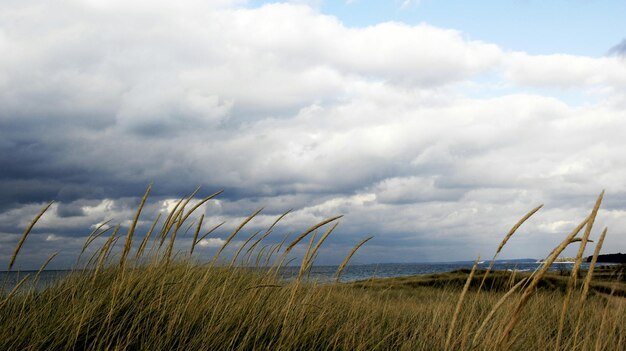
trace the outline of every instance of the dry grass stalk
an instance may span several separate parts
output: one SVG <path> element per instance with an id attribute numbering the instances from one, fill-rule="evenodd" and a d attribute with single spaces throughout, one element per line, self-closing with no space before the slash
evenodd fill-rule
<path id="1" fill-rule="evenodd" d="M 178 206 L 173 210 L 174 214 L 171 216 L 167 226 L 162 234 L 160 248 L 170 230 L 174 227 L 174 231 L 172 235 L 174 240 L 170 239 L 170 244 L 168 247 L 168 254 L 165 254 L 169 261 L 169 255 L 171 255 L 171 246 L 175 240 L 175 237 L 178 231 L 181 227 L 188 216 L 185 215 L 184 211 L 186 207 L 193 198 L 201 188 L 199 185 L 188 197 L 181 199 L 182 203 L 176 204 L 181 206 Z M 200 202 L 200 203 L 189 211 L 188 214 L 189 215 L 196 209 L 204 202 Z M 220 193 L 220 191 L 208 197 L 207 200 Z"/>
<path id="2" fill-rule="evenodd" d="M 238 257 L 241 252 L 246 245 L 261 232 L 261 230 L 257 230 L 253 235 L 249 236 L 239 248 L 233 256 L 233 257 L 229 266 L 229 268 L 232 268 L 235 264 Z"/>
<path id="3" fill-rule="evenodd" d="M 207 237 L 209 235 L 226 223 L 227 222 L 223 221 L 212 228 L 195 242 L 195 246 L 196 245 L 201 241 Z"/>
<path id="4" fill-rule="evenodd" d="M 245 264 L 246 265 L 247 265 L 249 261 L 252 254 L 253 254 L 254 250 L 262 241 L 264 239 L 271 233 L 266 231 L 264 234 L 254 241 L 254 243 L 247 248 L 244 254 Z"/>
<path id="5" fill-rule="evenodd" d="M 481 336 L 484 329 L 490 320 L 492 319 L 496 312 L 512 294 L 524 284 L 528 279 L 524 278 L 517 283 L 502 296 L 487 315 L 478 329 L 475 334 L 472 343 L 472 348 L 474 348 L 478 345 L 478 341 Z"/>
<path id="6" fill-rule="evenodd" d="M 48 257 L 48 258 L 42 265 L 38 271 L 34 279 L 34 283 L 35 287 L 39 279 L 39 277 L 42 271 L 45 269 L 52 259 L 54 259 L 59 253 L 59 251 L 57 251 Z"/>
<path id="7" fill-rule="evenodd" d="M 79 262 L 82 255 L 88 246 L 96 239 L 104 233 L 110 229 L 110 227 L 106 228 L 105 230 L 99 231 L 102 227 L 108 224 L 111 220 L 107 220 L 99 225 L 90 233 L 85 242 L 78 257 L 76 262 L 78 263 Z"/>
<path id="8" fill-rule="evenodd" d="M 578 250 L 575 263 L 568 281 L 566 295 L 563 303 L 559 321 L 559 325 L 557 335 L 555 349 L 560 351 L 560 346 L 565 320 L 570 299 L 571 299 L 572 292 L 576 283 L 577 277 L 582 261 L 587 242 L 589 236 L 602 201 L 604 194 L 604 189 L 598 197 L 588 221 Z"/>
<path id="9" fill-rule="evenodd" d="M 12 297 L 16 294 L 19 289 L 27 280 L 30 276 L 30 274 L 28 274 L 22 278 L 10 292 L 7 296 L 0 304 L 0 310 L 5 306 Z"/>
<path id="10" fill-rule="evenodd" d="M 170 239 L 165 255 L 166 263 L 169 263 L 173 250 L 174 245 L 177 235 L 178 231 L 182 224 L 181 219 L 183 215 L 184 205 L 180 210 L 178 214 L 178 220 L 177 218 L 178 223 L 171 236 L 170 235 Z"/>
<path id="11" fill-rule="evenodd" d="M 505 236 L 499 245 L 484 276 L 480 286 L 481 288 L 486 279 L 488 274 L 491 270 L 494 264 L 497 257 L 501 251 L 508 241 L 521 226 L 521 225 L 539 210 L 545 205 L 541 204 L 531 210 L 522 217 L 509 231 Z"/>
<path id="12" fill-rule="evenodd" d="M 552 264 L 560 254 L 571 242 L 571 241 L 587 223 L 590 217 L 587 217 L 554 249 L 545 261 L 541 268 L 535 272 L 533 278 L 525 289 L 520 299 L 502 333 L 498 344 L 502 347 L 504 343 L 508 343 L 508 339 L 519 318 L 522 311 L 528 300 L 547 271 Z"/>
<path id="13" fill-rule="evenodd" d="M 31 222 L 27 228 L 18 242 L 9 262 L 7 272 L 11 271 L 14 264 L 16 258 L 28 235 L 34 226 L 41 217 L 49 208 L 54 202 L 50 202 L 41 210 Z"/>
<path id="14" fill-rule="evenodd" d="M 117 243 L 120 238 L 120 236 L 115 236 L 110 246 L 109 250 L 105 253 L 104 262 L 107 262 L 109 256 L 113 253 L 113 249 Z M 115 254 L 112 255 L 115 256 Z"/>
<path id="15" fill-rule="evenodd" d="M 199 202 L 195 205 L 182 217 L 181 224 L 185 222 L 193 212 L 199 208 L 202 205 L 208 201 L 223 193 L 223 190 L 220 190 L 206 197 Z"/>
<path id="16" fill-rule="evenodd" d="M 589 266 L 588 271 L 583 284 L 583 287 L 578 306 L 579 307 L 577 320 L 573 338 L 573 345 L 576 345 L 581 324 L 583 316 L 582 310 L 585 304 L 594 270 L 596 262 L 600 252 L 607 232 L 607 228 L 605 227 L 599 239 L 598 243 L 595 248 L 593 256 Z"/>
<path id="17" fill-rule="evenodd" d="M 166 236 L 169 231 L 169 229 L 171 226 L 170 224 L 175 213 L 177 213 L 178 207 L 181 205 L 185 198 L 183 197 L 178 201 L 174 207 L 168 214 L 162 226 L 159 237 L 160 237 L 159 248 L 163 245 Z"/>
<path id="18" fill-rule="evenodd" d="M 310 256 L 311 256 L 311 251 L 313 246 L 313 242 L 314 242 L 316 237 L 317 237 L 318 232 L 319 231 L 315 230 L 312 235 L 304 255 L 302 260 L 297 278 L 297 279 L 301 279 Z"/>
<path id="19" fill-rule="evenodd" d="M 199 219 L 198 224 L 195 231 L 190 250 L 190 256 L 193 255 L 193 252 L 196 245 L 198 236 L 204 219 L 205 214 L 201 214 L 201 216 Z"/>
<path id="20" fill-rule="evenodd" d="M 184 210 L 189 203 L 195 196 L 199 191 L 201 188 L 201 186 L 198 186 L 189 196 L 185 197 L 184 201 L 180 207 L 179 207 L 178 211 L 172 218 L 176 219 L 181 218 L 182 218 L 184 214 Z M 176 224 L 176 221 L 172 222 Z"/>
<path id="21" fill-rule="evenodd" d="M 516 232 L 521 226 L 527 220 L 545 205 L 541 204 L 531 210 L 522 217 L 509 231 L 505 236 L 499 245 L 487 269 L 484 274 L 476 294 L 480 294 L 485 282 L 493 267 L 499 254 L 503 248 L 509 240 Z M 470 313 L 473 313 L 477 299 L 475 299 L 474 304 Z"/>
<path id="22" fill-rule="evenodd" d="M 279 244 L 278 247 L 277 251 L 280 251 L 282 247 L 283 246 L 290 235 L 290 233 L 286 233 L 288 234 L 285 234 L 283 238 Z"/>
<path id="23" fill-rule="evenodd" d="M 581 305 L 585 300 L 588 294 L 591 281 L 596 263 L 597 263 L 597 259 L 599 255 L 602 248 L 603 242 L 607 233 L 608 228 L 605 227 L 603 231 L 595 248 L 591 263 L 590 263 L 586 277 L 583 286 L 582 294 L 580 298 Z"/>
<path id="24" fill-rule="evenodd" d="M 474 275 L 476 270 L 477 265 L 480 260 L 480 255 L 475 262 L 465 283 L 462 291 L 457 302 L 457 304 L 449 326 L 446 340 L 444 349 L 449 351 L 450 344 L 459 314 L 461 310 L 462 304 L 468 291 Z"/>
<path id="25" fill-rule="evenodd" d="M 265 262 L 265 266 L 268 266 L 272 256 L 273 256 L 274 253 L 279 251 L 280 247 L 280 243 L 271 246 L 266 258 Z M 257 265 L 258 267 L 258 264 Z"/>
<path id="26" fill-rule="evenodd" d="M 284 252 L 276 261 L 272 266 L 272 268 L 268 271 L 268 275 L 272 275 L 272 270 L 273 269 L 274 269 L 274 274 L 275 276 L 278 272 L 278 271 L 282 265 L 288 254 L 288 252 Z M 276 244 L 276 248 L 275 252 L 279 252 L 283 246 L 290 235 L 288 232 L 277 246 Z M 274 252 L 274 250 L 272 250 L 272 255 Z M 269 258 L 267 261 L 269 262 Z"/>
<path id="27" fill-rule="evenodd" d="M 149 230 L 144 237 L 137 250 L 135 257 L 135 259 L 139 259 L 143 253 L 147 244 L 147 243 L 153 232 L 161 216 L 161 212 L 160 214 L 159 212 L 156 218 L 151 226 Z"/>
<path id="28" fill-rule="evenodd" d="M 302 233 L 295 239 L 289 244 L 285 250 L 285 252 L 289 252 L 296 245 L 305 237 L 312 232 L 322 226 L 329 223 L 334 221 L 342 217 L 343 216 L 338 216 L 322 221 L 315 225 L 311 227 Z"/>
<path id="29" fill-rule="evenodd" d="M 101 249 L 98 257 L 98 261 L 93 275 L 92 282 L 94 282 L 101 268 L 103 267 L 107 257 L 108 257 L 108 253 L 110 249 L 116 241 L 116 236 L 121 226 L 122 225 L 118 224 Z"/>
<path id="30" fill-rule="evenodd" d="M 196 226 L 196 224 L 195 220 L 193 221 L 187 225 L 187 227 L 184 232 L 185 236 L 193 226 Z"/>
<path id="31" fill-rule="evenodd" d="M 286 311 L 283 322 L 284 327 L 287 323 L 287 319 L 291 310 L 291 306 L 294 304 L 295 296 L 299 289 L 300 283 L 304 270 L 304 268 L 311 252 L 312 246 L 316 236 L 317 236 L 317 228 L 315 228 L 312 235 L 304 255 L 303 256 L 302 262 L 296 279 L 292 286 L 291 292 L 288 304 L 287 303 Z M 306 236 L 302 234 L 300 240 Z"/>
<path id="32" fill-rule="evenodd" d="M 560 247 L 584 238 L 569 237 L 551 252 L 543 266 L 530 276 L 516 283 L 516 275 L 493 277 L 495 291 L 472 294 L 468 290 L 479 266 L 475 263 L 459 295 L 453 291 L 457 288 L 456 275 L 445 275 L 432 285 L 421 286 L 422 281 L 400 278 L 387 281 L 331 285 L 306 284 L 302 281 L 285 282 L 268 274 L 274 265 L 259 275 L 257 270 L 233 269 L 220 265 L 207 269 L 190 258 L 165 265 L 166 256 L 156 252 L 154 261 L 135 269 L 122 270 L 110 256 L 118 256 L 124 245 L 115 245 L 120 227 L 101 247 L 93 271 L 74 272 L 41 294 L 35 289 L 24 290 L 24 282 L 7 304 L 0 297 L 0 314 L 5 323 L 4 333 L 0 332 L 0 349 L 67 349 L 76 348 L 103 349 L 194 349 L 198 348 L 257 349 L 409 349 L 422 350 L 466 348 L 466 340 L 474 349 L 552 349 L 564 293 L 542 291 L 526 304 L 523 319 L 527 320 L 502 348 L 499 325 L 507 326 L 512 313 L 523 299 L 511 297 L 538 290 L 532 284 L 562 251 Z M 614 295 L 610 301 L 586 300 L 585 318 L 577 318 L 581 332 L 580 342 L 576 343 L 576 334 L 564 334 L 563 345 L 592 350 L 594 343 L 601 349 L 623 349 L 626 333 L 623 311 Z M 300 276 L 312 266 L 323 242 L 339 223 L 335 223 L 322 235 L 311 235 L 300 270 Z M 189 224 L 184 221 L 190 202 L 183 198 L 164 227 L 181 231 Z M 272 254 L 286 246 L 286 236 L 280 244 L 263 246 L 256 258 L 256 266 L 273 259 Z M 259 233 L 250 237 L 239 249 L 239 258 L 244 251 L 251 256 L 262 243 Z M 478 312 L 489 312 L 488 317 L 476 322 Z M 193 245 L 199 242 L 200 228 L 196 228 Z M 450 285 L 439 286 L 448 278 L 454 279 Z M 457 300 L 456 310 L 449 306 L 451 300 Z M 418 303 L 406 296 L 420 296 Z M 469 305 L 472 296 L 477 309 Z M 442 316 L 454 317 L 442 322 Z M 347 267 L 348 257 L 341 266 Z M 602 278 L 596 273 L 593 280 Z"/>
<path id="33" fill-rule="evenodd" d="M 162 227 L 160 235 L 159 249 L 161 248 L 167 236 L 171 230 L 176 223 L 176 230 L 182 226 L 183 221 L 179 221 L 184 215 L 184 210 L 187 205 L 191 200 L 197 193 L 201 188 L 199 185 L 189 196 L 186 196 L 180 199 L 172 210 L 171 210 Z"/>
<path id="34" fill-rule="evenodd" d="M 260 261 L 262 260 L 264 252 L 268 249 L 269 245 L 266 245 L 262 246 L 257 255 L 255 262 L 255 268 L 259 268 L 260 266 Z"/>
<path id="35" fill-rule="evenodd" d="M 182 202 L 179 207 L 171 217 L 165 229 L 161 234 L 161 239 L 159 245 L 159 250 L 160 250 L 172 228 L 176 228 L 174 230 L 175 232 L 180 228 L 178 223 L 183 213 L 185 207 L 188 202 L 192 198 L 185 198 L 181 199 Z M 170 240 L 171 242 L 171 237 Z"/>
<path id="36" fill-rule="evenodd" d="M 336 273 L 335 274 L 335 278 L 336 282 L 339 282 L 342 273 L 351 258 L 358 249 L 364 244 L 375 236 L 371 236 L 367 238 L 358 243 L 345 258 L 339 267 Z"/>
<path id="37" fill-rule="evenodd" d="M 494 261 L 508 241 L 522 224 L 544 206 L 545 205 L 541 204 L 530 211 L 523 217 L 511 228 L 498 247 L 494 256 L 492 260 L 493 261 Z"/>
<path id="38" fill-rule="evenodd" d="M 305 268 L 305 270 L 309 270 L 313 264 L 314 258 L 318 252 L 320 248 L 323 243 L 327 238 L 339 224 L 339 222 L 336 222 L 326 231 L 317 243 L 315 247 L 314 247 L 310 256 L 306 263 Z"/>
<path id="39" fill-rule="evenodd" d="M 280 215 L 272 224 L 266 231 L 264 234 L 264 236 L 272 232 L 273 228 L 285 217 L 294 210 L 292 209 L 290 209 Z"/>
<path id="40" fill-rule="evenodd" d="M 153 184 L 151 183 L 148 187 L 143 197 L 134 217 L 128 232 L 122 253 L 120 259 L 120 267 L 124 267 L 126 262 L 127 257 L 132 245 L 132 240 L 135 229 L 140 215 L 147 198 L 151 190 Z"/>
<path id="41" fill-rule="evenodd" d="M 610 307 L 614 307 L 608 302 L 610 301 L 607 301 L 602 312 L 601 323 L 598 329 L 598 334 L 596 338 L 596 341 L 594 350 L 596 351 L 600 351 L 605 349 L 604 345 L 605 341 L 600 335 L 601 331 L 605 330 L 605 326 L 607 322 L 607 318 L 606 318 Z M 610 292 L 610 296 L 613 296 L 614 292 L 614 287 L 613 287 Z"/>
<path id="42" fill-rule="evenodd" d="M 170 241 L 168 245 L 167 244 L 167 249 L 165 253 L 165 264 L 169 264 L 171 256 L 172 256 L 172 251 L 174 251 L 174 243 L 176 240 L 176 236 L 178 235 L 178 231 L 182 225 L 183 223 L 182 221 L 183 213 L 186 204 L 181 207 L 179 212 L 178 213 L 178 217 L 176 220 L 177 223 L 175 228 L 170 237 Z"/>
<path id="43" fill-rule="evenodd" d="M 239 231 L 251 220 L 263 210 L 263 208 L 259 208 L 259 209 L 245 219 L 229 236 L 225 241 L 221 248 L 218 251 L 211 260 L 210 265 L 211 267 L 216 262 L 220 255 L 227 246 Z"/>
<path id="44" fill-rule="evenodd" d="M 244 256 L 248 256 L 248 258 L 246 261 L 246 265 L 249 260 L 249 257 L 248 255 L 252 253 L 256 246 L 263 240 L 272 233 L 273 229 L 278 223 L 281 220 L 287 215 L 294 210 L 290 209 L 279 216 L 266 231 L 263 235 L 252 244 L 246 251 L 244 255 Z"/>
<path id="45" fill-rule="evenodd" d="M 265 261 L 265 266 L 268 267 L 270 266 L 271 259 L 275 253 L 276 254 L 281 251 L 280 250 L 282 245 L 281 244 L 283 243 L 277 243 L 279 244 L 272 245 L 268 245 L 270 248 Z M 277 263 L 275 262 L 271 265 L 273 266 Z M 271 273 L 271 270 L 268 271 Z"/>
<path id="46" fill-rule="evenodd" d="M 322 221 L 304 231 L 289 244 L 274 266 L 275 266 L 276 274 L 280 268 L 292 249 L 302 240 L 309 234 L 319 228 L 344 216 L 337 216 Z M 278 251 L 281 248 L 285 241 L 283 240 L 280 245 Z"/>
<path id="47" fill-rule="evenodd" d="M 98 249 L 92 253 L 92 254 L 85 264 L 82 270 L 85 271 L 91 266 L 91 264 L 96 262 L 96 257 L 100 258 L 100 255 L 102 247 L 99 248 L 101 249 Z M 106 239 L 105 242 L 106 244 Z"/>

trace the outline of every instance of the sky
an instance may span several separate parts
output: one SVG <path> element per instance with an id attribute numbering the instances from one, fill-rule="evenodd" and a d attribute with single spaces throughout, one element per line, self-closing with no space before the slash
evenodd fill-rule
<path id="1" fill-rule="evenodd" d="M 209 259 L 235 227 L 257 209 L 263 208 L 224 253 L 230 255 L 250 235 L 269 226 L 283 212 L 292 209 L 265 241 L 270 246 L 327 218 L 343 214 L 338 227 L 322 247 L 317 264 L 337 264 L 363 237 L 374 236 L 353 258 L 354 263 L 457 261 L 491 257 L 507 230 L 528 211 L 541 203 L 545 206 L 518 231 L 501 253 L 502 258 L 542 258 L 589 213 L 600 191 L 607 190 L 591 237 L 596 239 L 604 226 L 608 227 L 604 253 L 626 252 L 626 36 L 626 3 L 619 1 L 413 1 L 409 0 L 293 1 L 226 0 L 198 1 L 7 0 L 0 2 L 0 265 L 5 267 L 24 229 L 47 202 L 55 201 L 28 237 L 14 267 L 35 270 L 54 252 L 59 251 L 50 268 L 72 267 L 88 234 L 100 223 L 120 224 L 125 234 L 148 183 L 155 183 L 139 221 L 137 233 L 143 236 L 159 213 L 166 214 L 178 200 L 200 187 L 198 199 L 224 189 L 223 194 L 199 208 L 190 221 L 204 213 L 203 232 L 223 221 L 227 223 L 198 245 L 196 259 Z M 186 250 L 192 239 L 190 232 L 179 236 L 177 249 Z M 301 256 L 305 248 L 300 244 L 293 252 Z M 105 240 L 100 237 L 89 251 Z"/>

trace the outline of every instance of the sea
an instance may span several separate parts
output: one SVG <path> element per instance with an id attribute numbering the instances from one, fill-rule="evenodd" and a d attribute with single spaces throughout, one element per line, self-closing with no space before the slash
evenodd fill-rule
<path id="1" fill-rule="evenodd" d="M 393 263 L 359 264 L 348 265 L 344 270 L 340 278 L 341 282 L 347 282 L 372 278 L 398 277 L 448 272 L 461 269 L 471 269 L 475 261 L 457 261 L 455 262 L 415 263 Z M 38 291 L 43 289 L 72 271 L 66 270 L 46 270 L 41 273 L 35 282 L 36 271 L 24 271 L 0 272 L 0 290 L 10 290 L 27 275 L 29 276 L 22 287 L 35 287 Z M 527 272 L 536 270 L 542 263 L 533 259 L 521 259 L 519 260 L 499 260 L 494 263 L 492 270 L 501 270 Z M 306 277 L 310 280 L 321 282 L 333 281 L 338 268 L 336 265 L 314 265 Z M 290 280 L 297 276 L 300 267 L 288 266 L 281 269 L 280 274 L 284 280 Z M 571 270 L 575 263 L 569 262 L 555 263 L 550 267 L 550 271 Z M 487 269 L 491 262 L 483 261 L 478 264 L 478 269 Z M 582 269 L 588 268 L 588 263 L 583 262 Z"/>
<path id="2" fill-rule="evenodd" d="M 475 262 L 473 261 L 458 261 L 454 262 L 416 263 L 386 263 L 370 264 L 350 265 L 346 267 L 341 276 L 341 281 L 345 282 L 375 278 L 397 277 L 443 273 L 461 269 L 471 269 Z M 492 270 L 500 270 L 526 272 L 535 270 L 541 266 L 541 262 L 533 259 L 509 260 L 508 261 L 500 260 L 496 261 L 493 265 Z M 307 278 L 319 281 L 329 281 L 334 280 L 335 273 L 337 272 L 338 266 L 313 266 Z M 549 269 L 550 271 L 571 270 L 574 265 L 574 262 L 563 262 L 561 263 L 554 263 Z M 282 274 L 284 278 L 290 279 L 298 275 L 299 267 L 284 267 Z M 478 269 L 487 269 L 492 261 L 482 261 L 478 263 Z M 588 268 L 589 264 L 583 261 L 581 268 L 584 269 Z"/>

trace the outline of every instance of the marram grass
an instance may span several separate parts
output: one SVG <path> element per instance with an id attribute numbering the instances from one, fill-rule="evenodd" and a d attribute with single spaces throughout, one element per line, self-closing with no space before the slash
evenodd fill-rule
<path id="1" fill-rule="evenodd" d="M 192 195 L 180 200 L 150 242 L 157 220 L 139 243 L 134 243 L 134 230 L 148 190 L 124 240 L 121 254 L 112 251 L 120 229 L 112 231 L 104 245 L 81 267 L 42 290 L 35 290 L 26 279 L 0 297 L 0 350 L 445 350 L 553 350 L 557 347 L 563 350 L 626 350 L 626 304 L 624 284 L 614 280 L 600 280 L 598 270 L 592 280 L 593 265 L 583 283 L 549 273 L 547 269 L 565 247 L 573 243 L 576 235 L 586 225 L 585 236 L 589 235 L 600 199 L 591 214 L 546 257 L 546 265 L 531 274 L 476 270 L 417 277 L 378 279 L 349 283 L 316 283 L 305 279 L 323 242 L 337 225 L 338 216 L 312 226 L 283 247 L 287 237 L 279 244 L 265 246 L 262 242 L 288 212 L 282 215 L 259 238 L 247 240 L 237 251 L 241 262 L 257 263 L 243 267 L 216 256 L 208 262 L 196 261 L 189 252 L 171 255 L 177 232 L 198 207 L 186 208 Z M 309 243 L 298 276 L 292 281 L 281 280 L 277 273 L 293 247 L 310 234 Z M 43 210 L 22 237 L 10 262 L 11 267 L 29 232 Z M 232 233 L 218 252 L 222 252 L 257 210 Z M 93 232 L 85 246 L 108 230 L 100 227 Z M 315 232 L 328 224 L 324 234 L 318 240 Z M 193 243 L 203 235 L 197 225 Z M 346 262 L 364 241 L 347 255 Z M 520 226 L 538 207 L 520 221 Z"/>

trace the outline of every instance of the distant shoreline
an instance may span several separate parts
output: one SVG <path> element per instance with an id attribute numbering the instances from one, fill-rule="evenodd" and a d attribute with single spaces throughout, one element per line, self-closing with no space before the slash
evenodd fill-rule
<path id="1" fill-rule="evenodd" d="M 612 254 L 604 254 L 598 255 L 597 259 L 597 263 L 609 263 L 622 264 L 626 264 L 626 254 L 619 253 L 616 253 Z M 587 262 L 591 262 L 592 258 L 590 255 L 586 260 Z"/>

